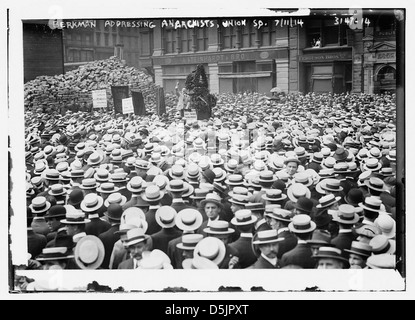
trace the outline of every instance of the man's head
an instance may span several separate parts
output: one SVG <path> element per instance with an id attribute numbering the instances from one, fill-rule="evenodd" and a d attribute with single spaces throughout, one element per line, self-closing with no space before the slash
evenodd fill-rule
<path id="1" fill-rule="evenodd" d="M 257 234 L 256 240 L 252 242 L 254 245 L 258 245 L 259 250 L 260 250 L 262 255 L 266 256 L 267 258 L 272 259 L 277 258 L 278 251 L 279 247 L 279 243 L 285 239 L 283 238 L 278 238 L 278 235 L 277 230 L 273 229 L 271 230 L 259 231 Z"/>
<path id="2" fill-rule="evenodd" d="M 348 267 L 348 260 L 342 256 L 342 250 L 334 247 L 327 247 L 323 246 L 319 248 L 319 249 L 317 254 L 312 256 L 312 257 L 317 259 L 316 269 L 344 269 Z"/>

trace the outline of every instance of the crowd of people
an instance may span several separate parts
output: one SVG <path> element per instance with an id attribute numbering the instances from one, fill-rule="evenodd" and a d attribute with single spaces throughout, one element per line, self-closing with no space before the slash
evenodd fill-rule
<path id="1" fill-rule="evenodd" d="M 256 93 L 220 94 L 210 119 L 194 121 L 183 118 L 181 112 L 173 109 L 161 116 L 154 114 L 140 116 L 78 111 L 39 113 L 35 109 L 25 111 L 25 124 L 28 269 L 239 269 L 288 268 L 305 269 L 396 268 L 398 253 L 396 233 L 400 196 L 397 191 L 396 142 L 396 103 L 394 94 L 288 94 L 275 99 Z"/>

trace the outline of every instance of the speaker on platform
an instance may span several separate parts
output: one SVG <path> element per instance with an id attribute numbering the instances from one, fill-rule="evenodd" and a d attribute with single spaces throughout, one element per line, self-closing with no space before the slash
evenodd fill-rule
<path id="1" fill-rule="evenodd" d="M 115 113 L 118 113 L 123 114 L 122 107 L 122 99 L 129 98 L 129 87 L 127 86 L 111 86 L 111 91 L 113 99 L 114 105 L 114 109 Z"/>

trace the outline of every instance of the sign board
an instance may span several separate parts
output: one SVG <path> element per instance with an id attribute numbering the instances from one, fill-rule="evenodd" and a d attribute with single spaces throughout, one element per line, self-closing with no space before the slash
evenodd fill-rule
<path id="1" fill-rule="evenodd" d="M 134 113 L 134 109 L 133 104 L 132 97 L 128 98 L 122 99 L 122 108 L 123 114 L 125 114 Z"/>
<path id="2" fill-rule="evenodd" d="M 184 109 L 184 116 L 186 120 L 187 123 L 192 123 L 196 121 L 197 121 L 197 115 L 196 110 L 190 109 Z"/>
<path id="3" fill-rule="evenodd" d="M 129 87 L 127 86 L 111 86 L 111 93 L 113 98 L 114 108 L 115 113 L 123 113 L 122 110 L 122 99 L 128 98 L 129 96 Z"/>
<path id="4" fill-rule="evenodd" d="M 92 91 L 93 107 L 94 108 L 107 108 L 107 99 L 106 90 L 104 89 L 100 90 L 96 90 Z"/>

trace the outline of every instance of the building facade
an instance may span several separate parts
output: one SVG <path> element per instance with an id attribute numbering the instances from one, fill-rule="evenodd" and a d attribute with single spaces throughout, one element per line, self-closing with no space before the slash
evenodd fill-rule
<path id="1" fill-rule="evenodd" d="M 269 93 L 275 86 L 286 92 L 330 92 L 334 93 L 349 92 L 379 93 L 387 91 L 392 92 L 396 90 L 397 49 L 396 32 L 396 10 L 389 9 L 367 10 L 351 16 L 350 10 L 330 10 L 318 9 L 307 16 L 274 18 L 189 19 L 113 20 L 71 20 L 62 23 L 64 69 L 68 71 L 90 61 L 105 59 L 116 54 L 130 66 L 146 70 L 153 76 L 154 82 L 164 88 L 164 92 L 173 92 L 178 82 L 180 89 L 184 86 L 187 75 L 199 64 L 204 65 L 211 93 L 233 92 L 250 92 Z"/>

